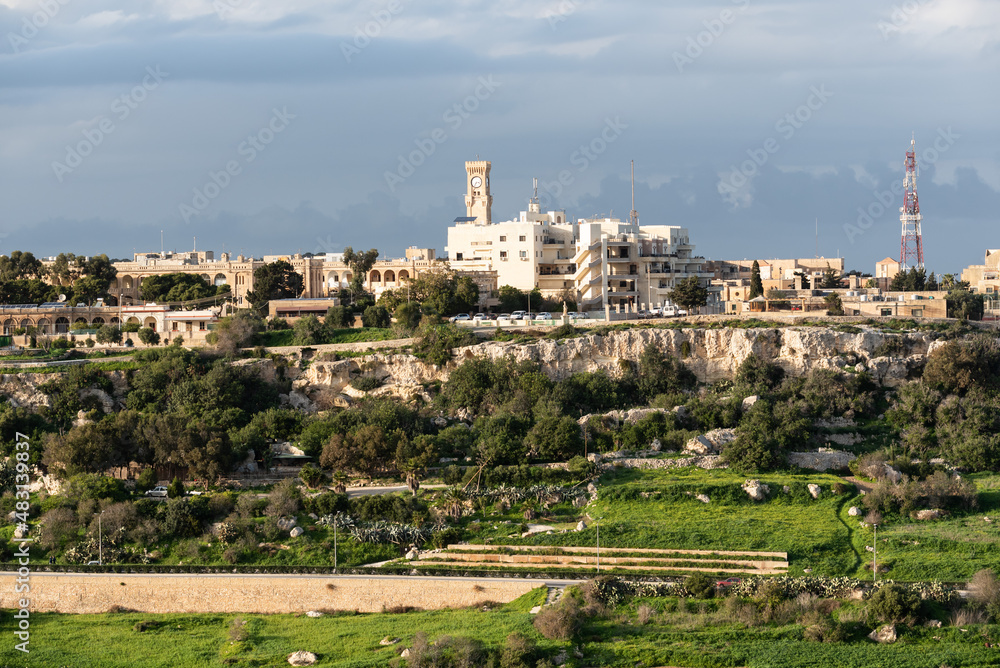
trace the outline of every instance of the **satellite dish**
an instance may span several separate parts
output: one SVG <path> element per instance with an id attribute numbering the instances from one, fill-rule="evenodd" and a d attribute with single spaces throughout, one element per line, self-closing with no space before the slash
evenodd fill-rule
<path id="1" fill-rule="evenodd" d="M 58 302 L 60 302 L 61 303 L 66 301 L 67 297 L 65 294 L 59 294 L 58 298 Z"/>

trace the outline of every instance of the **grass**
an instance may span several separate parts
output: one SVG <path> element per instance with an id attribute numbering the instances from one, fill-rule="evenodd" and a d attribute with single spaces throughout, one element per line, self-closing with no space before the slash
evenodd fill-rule
<path id="1" fill-rule="evenodd" d="M 788 552 L 791 575 L 802 575 L 805 568 L 811 568 L 814 574 L 838 575 L 855 571 L 857 556 L 851 546 L 848 530 L 839 518 L 840 508 L 849 495 L 835 496 L 831 491 L 831 486 L 844 481 L 833 475 L 780 473 L 755 476 L 771 488 L 771 501 L 753 503 L 740 488 L 746 477 L 727 470 L 673 469 L 649 471 L 623 470 L 606 478 L 599 486 L 599 499 L 585 510 L 591 518 L 600 518 L 601 546 L 611 548 L 746 550 Z M 596 544 L 597 528 L 592 522 L 585 530 L 509 540 L 511 544 L 566 546 L 572 545 L 591 546 Z M 803 489 L 807 483 L 819 484 L 824 489 L 820 499 L 803 498 Z M 693 497 L 699 493 L 707 494 L 712 501 L 706 505 Z M 785 494 L 781 489 L 786 485 L 793 487 L 793 494 Z"/>
<path id="2" fill-rule="evenodd" d="M 603 615 L 586 618 L 580 635 L 571 641 L 548 641 L 534 630 L 529 609 L 545 601 L 546 589 L 542 586 L 508 604 L 493 610 L 472 609 L 392 614 L 334 613 L 316 619 L 298 615 L 162 614 L 121 613 L 92 615 L 32 614 L 30 660 L 13 649 L 13 642 L 0 645 L 0 665 L 83 666 L 94 668 L 124 668 L 139 665 L 149 668 L 213 668 L 287 665 L 286 657 L 300 648 L 317 654 L 322 667 L 359 668 L 385 666 L 422 631 L 433 642 L 447 635 L 473 637 L 492 650 L 501 647 L 509 633 L 520 632 L 538 644 L 536 656 L 551 659 L 561 650 L 569 650 L 568 668 L 587 666 L 630 667 L 639 665 L 658 666 L 777 668 L 803 668 L 816 666 L 902 668 L 969 668 L 997 665 L 997 650 L 984 646 L 1000 632 L 1000 626 L 946 626 L 938 629 L 900 628 L 900 639 L 893 645 L 879 645 L 866 640 L 867 626 L 848 622 L 850 631 L 845 642 L 823 643 L 804 640 L 804 627 L 797 623 L 774 622 L 752 627 L 734 618 L 722 602 L 667 598 L 631 600 Z M 833 614 L 844 620 L 860 611 L 856 604 L 847 603 Z M 234 639 L 230 631 L 235 619 L 245 620 L 243 637 Z M 383 647 L 378 642 L 386 636 L 402 639 L 398 644 Z M 584 659 L 573 658 L 574 646 L 583 651 Z M 647 609 L 640 622 L 639 607 Z"/>
<path id="3" fill-rule="evenodd" d="M 163 614 L 118 613 L 93 615 L 35 614 L 31 616 L 30 666 L 87 666 L 91 668 L 209 668 L 287 665 L 286 656 L 299 649 L 314 652 L 321 658 L 317 665 L 350 668 L 386 666 L 419 630 L 434 638 L 444 635 L 476 637 L 488 647 L 500 647 L 509 634 L 517 632 L 537 637 L 527 610 L 545 600 L 545 588 L 540 588 L 501 608 L 487 612 L 479 610 L 451 610 L 397 614 L 337 614 L 314 619 L 297 615 Z M 22 665 L 26 658 L 13 649 L 13 642 L 0 645 L 0 665 Z M 234 643 L 229 638 L 230 623 L 238 617 L 246 621 L 247 640 Z M 401 644 L 383 647 L 378 642 L 386 636 L 402 638 Z M 136 623 L 153 621 L 157 624 L 140 633 L 134 629 Z M 539 637 L 539 646 L 550 651 L 556 644 Z"/>
<path id="4" fill-rule="evenodd" d="M 397 339 L 396 335 L 391 328 L 345 328 L 333 330 L 322 344 L 335 344 L 382 341 Z M 255 338 L 255 344 L 267 347 L 279 347 L 295 345 L 293 329 L 260 332 Z"/>

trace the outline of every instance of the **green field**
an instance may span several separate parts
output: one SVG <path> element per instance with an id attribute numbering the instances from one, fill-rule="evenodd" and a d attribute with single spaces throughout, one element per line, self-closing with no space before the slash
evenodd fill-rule
<path id="1" fill-rule="evenodd" d="M 491 610 L 456 610 L 394 614 L 329 614 L 318 619 L 292 615 L 169 614 L 157 615 L 126 613 L 87 615 L 36 614 L 31 617 L 31 655 L 23 656 L 6 642 L 0 650 L 0 665 L 105 668 L 213 668 L 287 665 L 286 656 L 300 648 L 318 654 L 320 666 L 348 668 L 385 666 L 422 631 L 434 642 L 446 636 L 476 638 L 487 650 L 500 650 L 509 634 L 519 632 L 538 644 L 531 662 L 552 658 L 562 650 L 570 651 L 567 668 L 587 666 L 652 666 L 794 668 L 817 666 L 906 668 L 973 667 L 998 665 L 1000 649 L 986 647 L 986 643 L 1000 636 L 1000 626 L 979 625 L 902 629 L 896 644 L 880 646 L 864 638 L 868 628 L 854 621 L 861 609 L 849 604 L 833 612 L 851 629 L 844 642 L 826 643 L 806 640 L 804 626 L 780 620 L 762 624 L 737 620 L 728 602 L 665 598 L 636 600 L 588 619 L 574 641 L 547 640 L 534 630 L 529 608 L 544 601 L 545 589 L 541 587 L 510 604 Z M 245 620 L 246 639 L 232 642 L 230 632 L 232 621 L 238 618 Z M 378 642 L 386 636 L 401 638 L 401 643 L 384 648 Z M 10 613 L 4 613 L 4 631 L 10 631 Z M 136 628 L 142 621 L 155 623 L 142 632 Z M 572 648 L 579 648 L 584 658 L 573 658 Z"/>

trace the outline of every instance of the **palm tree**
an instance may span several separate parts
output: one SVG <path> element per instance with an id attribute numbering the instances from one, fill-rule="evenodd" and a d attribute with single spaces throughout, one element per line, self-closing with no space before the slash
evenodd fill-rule
<path id="1" fill-rule="evenodd" d="M 333 491 L 338 494 L 345 494 L 347 490 L 347 483 L 348 478 L 347 474 L 339 470 L 333 472 L 331 476 L 334 483 L 333 487 Z"/>
<path id="2" fill-rule="evenodd" d="M 406 484 L 413 496 L 415 496 L 420 485 L 418 475 L 420 468 L 411 458 L 398 467 L 399 471 L 405 474 L 406 480 Z"/>
<path id="3" fill-rule="evenodd" d="M 442 505 L 448 515 L 455 520 L 460 520 L 464 506 L 465 495 L 458 487 L 452 487 L 445 490 L 441 498 Z"/>

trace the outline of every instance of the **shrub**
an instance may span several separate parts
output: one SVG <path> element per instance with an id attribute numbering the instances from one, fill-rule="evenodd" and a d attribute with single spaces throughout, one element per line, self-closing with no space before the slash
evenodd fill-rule
<path id="1" fill-rule="evenodd" d="M 382 380 L 373 376 L 362 375 L 355 378 L 350 382 L 351 387 L 362 392 L 368 392 L 378 388 L 383 384 Z"/>
<path id="2" fill-rule="evenodd" d="M 324 481 L 326 477 L 323 471 L 313 463 L 309 462 L 304 465 L 300 470 L 299 477 L 305 485 L 311 489 L 319 487 Z"/>
<path id="3" fill-rule="evenodd" d="M 970 602 L 977 607 L 983 608 L 995 624 L 1000 618 L 1000 581 L 991 569 L 982 569 L 975 574 L 968 584 Z"/>
<path id="4" fill-rule="evenodd" d="M 185 488 L 182 482 L 176 475 L 168 487 L 168 498 L 176 498 L 183 497 L 185 492 Z"/>
<path id="5" fill-rule="evenodd" d="M 500 659 L 500 668 L 528 668 L 531 664 L 536 648 L 534 641 L 520 633 L 512 633 L 507 638 Z"/>
<path id="6" fill-rule="evenodd" d="M 691 595 L 701 599 L 713 598 L 715 594 L 715 584 L 711 577 L 705 573 L 697 572 L 687 577 L 684 584 L 685 587 Z"/>
<path id="7" fill-rule="evenodd" d="M 388 328 L 391 324 L 391 316 L 388 310 L 383 306 L 376 305 L 367 307 L 362 314 L 362 321 L 363 327 L 370 328 Z"/>
<path id="8" fill-rule="evenodd" d="M 866 615 L 870 624 L 883 623 L 912 623 L 918 619 L 921 603 L 919 595 L 914 592 L 896 584 L 888 584 L 879 588 L 870 598 L 866 610 Z"/>
<path id="9" fill-rule="evenodd" d="M 581 624 L 580 602 L 574 592 L 568 589 L 558 604 L 543 608 L 535 617 L 533 624 L 535 629 L 546 638 L 552 640 L 569 640 L 579 631 Z"/>

